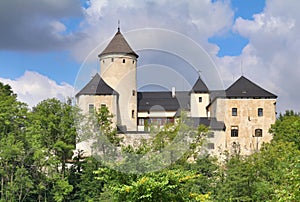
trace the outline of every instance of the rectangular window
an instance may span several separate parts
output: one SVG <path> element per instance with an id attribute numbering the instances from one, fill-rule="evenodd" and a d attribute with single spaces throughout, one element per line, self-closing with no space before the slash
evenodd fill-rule
<path id="1" fill-rule="evenodd" d="M 101 108 L 105 108 L 106 106 L 106 104 L 101 104 Z"/>
<path id="2" fill-rule="evenodd" d="M 143 118 L 139 118 L 138 121 L 138 125 L 140 126 L 144 126 L 144 119 Z"/>
<path id="3" fill-rule="evenodd" d="M 208 132 L 207 134 L 207 138 L 214 138 L 214 132 Z"/>
<path id="4" fill-rule="evenodd" d="M 232 108 L 232 116 L 237 116 L 237 108 Z"/>
<path id="5" fill-rule="evenodd" d="M 132 96 L 135 96 L 135 90 L 132 90 Z"/>
<path id="6" fill-rule="evenodd" d="M 258 108 L 258 114 L 259 118 L 261 116 L 263 116 L 263 108 Z"/>
<path id="7" fill-rule="evenodd" d="M 207 148 L 211 150 L 214 149 L 215 149 L 214 144 L 215 143 L 207 143 Z"/>
<path id="8" fill-rule="evenodd" d="M 199 97 L 199 100 L 198 100 L 200 104 L 202 101 L 202 97 Z"/>
<path id="9" fill-rule="evenodd" d="M 231 137 L 238 137 L 238 126 L 231 126 Z"/>
<path id="10" fill-rule="evenodd" d="M 136 111 L 132 110 L 132 118 L 136 117 L 135 116 L 135 112 Z"/>
<path id="11" fill-rule="evenodd" d="M 90 104 L 88 105 L 89 113 L 93 113 L 94 111 L 94 104 Z"/>

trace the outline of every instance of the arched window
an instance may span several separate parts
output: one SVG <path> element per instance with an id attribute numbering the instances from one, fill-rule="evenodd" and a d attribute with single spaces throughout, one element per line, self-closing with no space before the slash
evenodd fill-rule
<path id="1" fill-rule="evenodd" d="M 262 129 L 255 129 L 255 133 L 254 136 L 257 137 L 262 137 Z"/>
<path id="2" fill-rule="evenodd" d="M 231 137 L 238 137 L 238 126 L 231 126 Z"/>
<path id="3" fill-rule="evenodd" d="M 125 59 L 123 59 L 123 63 L 125 63 Z"/>

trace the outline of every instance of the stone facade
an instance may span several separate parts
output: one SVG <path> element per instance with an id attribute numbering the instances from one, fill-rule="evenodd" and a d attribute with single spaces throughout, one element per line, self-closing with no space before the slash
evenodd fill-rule
<path id="1" fill-rule="evenodd" d="M 183 110 L 187 115 L 196 125 L 203 124 L 210 128 L 210 132 L 207 138 L 206 149 L 210 154 L 219 155 L 226 150 L 231 153 L 237 152 L 243 155 L 247 155 L 259 150 L 263 142 L 270 142 L 272 138 L 268 131 L 271 125 L 275 122 L 276 116 L 276 100 L 277 96 L 265 90 L 246 78 L 242 76 L 225 91 L 210 91 L 200 77 L 200 76 L 191 90 L 186 92 L 175 92 L 175 88 L 170 92 L 137 92 L 137 60 L 138 56 L 130 47 L 119 30 L 115 36 L 99 56 L 100 60 L 100 75 L 97 74 L 76 96 L 78 106 L 82 109 L 83 113 L 88 113 L 92 106 L 98 108 L 105 104 L 114 116 L 114 123 L 118 126 L 124 126 L 122 132 L 127 133 L 122 135 L 127 143 L 134 144 L 142 137 L 146 137 L 144 133 L 148 131 L 149 124 L 155 125 L 160 128 L 167 123 L 173 123 Z M 140 135 L 138 131 L 143 131 Z"/>

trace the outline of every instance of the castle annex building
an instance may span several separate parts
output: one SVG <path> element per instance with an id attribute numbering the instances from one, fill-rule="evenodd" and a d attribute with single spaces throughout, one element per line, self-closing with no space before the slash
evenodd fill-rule
<path id="1" fill-rule="evenodd" d="M 147 133 L 150 125 L 162 126 L 167 123 L 174 122 L 179 115 L 181 111 L 186 111 L 188 117 L 192 120 L 195 125 L 203 124 L 209 127 L 211 132 L 208 137 L 207 148 L 211 153 L 217 153 L 226 150 L 238 150 L 242 154 L 250 154 L 259 149 L 263 142 L 268 142 L 273 138 L 268 132 L 271 125 L 275 122 L 276 116 L 276 102 L 277 96 L 264 89 L 243 76 L 242 76 L 224 91 L 210 91 L 200 76 L 190 91 L 176 91 L 173 89 L 169 92 L 137 92 L 137 60 L 139 56 L 132 49 L 118 28 L 117 32 L 104 50 L 99 54 L 100 66 L 100 73 L 95 75 L 76 95 L 77 104 L 82 110 L 84 114 L 105 105 L 114 116 L 114 121 L 120 132 L 127 133 Z"/>

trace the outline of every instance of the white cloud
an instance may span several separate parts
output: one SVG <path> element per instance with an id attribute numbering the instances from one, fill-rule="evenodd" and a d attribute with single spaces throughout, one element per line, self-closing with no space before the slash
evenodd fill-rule
<path id="1" fill-rule="evenodd" d="M 245 75 L 262 86 L 279 96 L 278 101 L 278 111 L 283 112 L 287 109 L 293 109 L 300 112 L 299 102 L 300 98 L 298 87 L 300 83 L 299 77 L 300 73 L 300 56 L 299 54 L 300 40 L 299 36 L 300 32 L 300 13 L 297 11 L 300 6 L 299 1 L 292 1 L 271 0 L 266 2 L 266 7 L 263 12 L 255 15 L 253 20 L 247 20 L 240 18 L 237 19 L 233 27 L 233 29 L 241 35 L 249 39 L 249 43 L 244 49 L 240 56 L 216 58 L 219 67 L 227 81 L 232 81 L 232 74 L 236 77 L 241 74 L 241 62 L 242 60 L 242 68 Z"/>
<path id="2" fill-rule="evenodd" d="M 121 23 L 121 30 L 126 36 L 126 31 L 147 28 L 160 28 L 172 30 L 188 36 L 197 42 L 202 44 L 209 52 L 216 53 L 216 46 L 208 43 L 206 39 L 210 36 L 221 33 L 225 30 L 229 29 L 233 22 L 233 12 L 230 8 L 229 1 L 218 1 L 213 3 L 209 0 L 201 0 L 203 1 L 192 0 L 188 1 L 182 0 L 175 1 L 171 0 L 164 0 L 160 1 L 154 0 L 141 1 L 131 0 L 112 0 L 108 1 L 96 0 L 90 0 L 89 7 L 84 10 L 85 20 L 81 25 L 82 31 L 87 37 L 75 44 L 72 50 L 76 58 L 81 61 L 95 48 L 101 43 L 114 35 L 117 30 L 117 24 L 119 19 Z"/>
<path id="3" fill-rule="evenodd" d="M 2 78 L 0 78 L 0 82 L 5 84 L 9 84 L 12 88 L 12 89 L 17 95 L 18 100 L 27 103 L 31 107 L 35 106 L 43 100 L 50 98 L 56 98 L 62 101 L 66 101 L 67 97 L 72 97 L 74 90 L 72 86 L 66 83 L 57 84 L 56 82 L 52 80 L 47 77 L 36 72 L 26 71 L 21 77 L 14 80 Z"/>
<path id="4" fill-rule="evenodd" d="M 1 35 L 0 42 L 0 50 L 43 50 L 56 50 L 69 47 L 73 43 L 83 37 L 81 33 L 77 32 L 73 32 L 66 34 L 61 32 L 65 29 L 63 22 L 69 19 L 83 17 L 83 10 L 81 7 L 80 1 L 68 0 L 56 1 L 58 0 L 28 0 L 20 2 L 19 0 L 10 0 L 8 1 L 0 1 L 0 27 L 1 25 L 0 34 Z"/>

